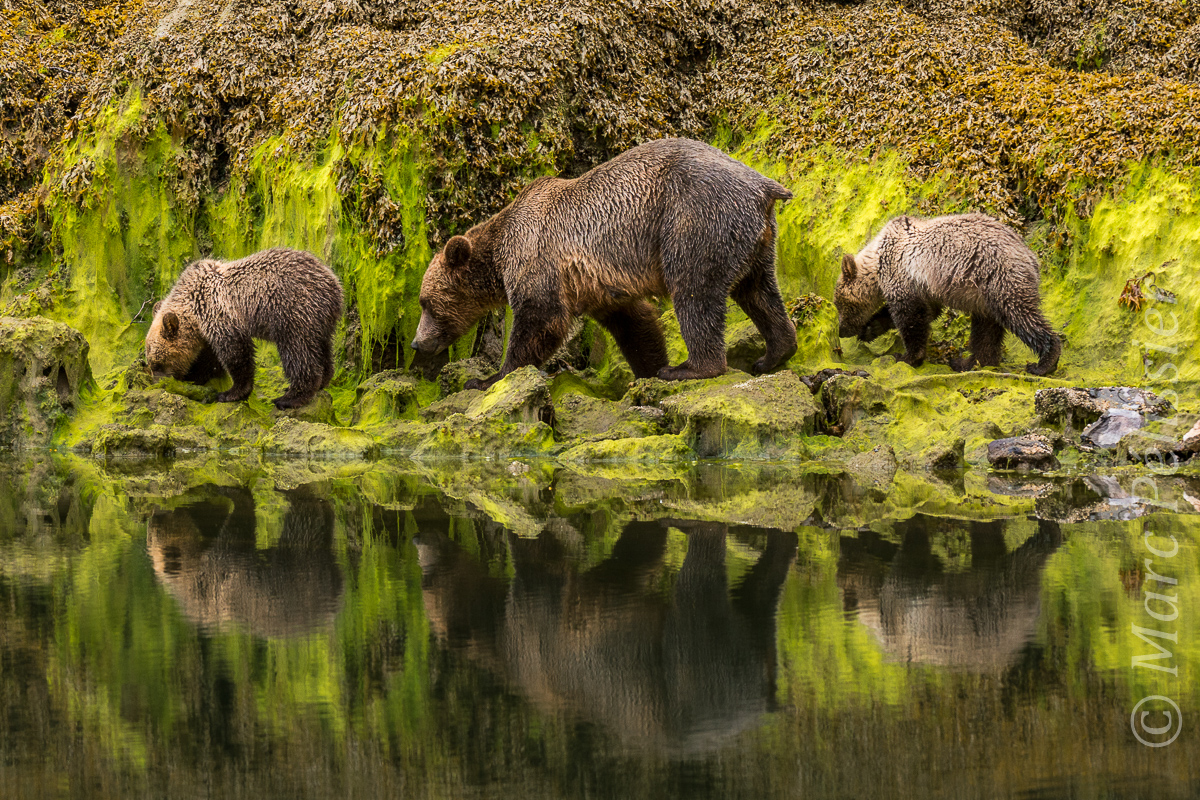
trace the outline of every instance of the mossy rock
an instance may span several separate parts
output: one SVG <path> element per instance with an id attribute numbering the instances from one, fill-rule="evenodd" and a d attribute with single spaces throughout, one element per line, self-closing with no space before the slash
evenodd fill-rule
<path id="1" fill-rule="evenodd" d="M 688 392 L 671 396 L 661 402 L 671 429 L 679 431 L 699 457 L 769 458 L 807 453 L 803 438 L 815 434 L 822 412 L 810 393 L 793 372 L 785 370 L 774 374 L 751 378 L 743 375 L 742 381 L 697 387 Z"/>
<path id="2" fill-rule="evenodd" d="M 643 407 L 634 407 L 623 401 L 612 401 L 575 394 L 564 394 L 554 404 L 554 427 L 559 440 L 582 442 L 635 438 L 655 435 L 661 433 L 660 422 L 663 416 L 662 410 Z"/>
<path id="3" fill-rule="evenodd" d="M 554 417 L 548 378 L 535 367 L 527 366 L 511 373 L 472 400 L 462 414 L 471 420 L 500 420 L 517 423 L 549 422 Z"/>
<path id="4" fill-rule="evenodd" d="M 847 373 L 832 375 L 820 385 L 819 397 L 830 425 L 836 433 L 842 433 L 852 430 L 857 422 L 865 418 L 888 412 L 893 392 L 871 378 Z"/>
<path id="5" fill-rule="evenodd" d="M 414 378 L 398 370 L 388 370 L 374 375 L 357 387 L 354 412 L 351 425 L 364 426 L 404 419 L 416 419 L 418 414 L 417 397 L 418 383 Z"/>
<path id="6" fill-rule="evenodd" d="M 489 358 L 479 356 L 469 358 L 457 361 L 452 361 L 444 366 L 438 374 L 437 383 L 445 397 L 464 390 L 466 381 L 473 379 L 486 379 L 497 372 L 497 367 Z"/>
<path id="7" fill-rule="evenodd" d="M 318 423 L 306 422 L 286 417 L 279 420 L 263 438 L 261 446 L 264 453 L 272 455 L 299 455 L 313 457 L 371 458 L 378 454 L 379 446 L 372 437 L 361 431 Z"/>
<path id="8" fill-rule="evenodd" d="M 902 463 L 912 468 L 934 471 L 945 471 L 959 469 L 964 466 L 964 458 L 965 438 L 949 433 L 943 433 L 921 450 L 904 458 Z"/>
<path id="9" fill-rule="evenodd" d="M 421 419 L 428 421 L 441 421 L 454 414 L 464 414 L 471 405 L 485 393 L 479 390 L 463 390 L 450 395 L 439 400 L 420 410 L 419 415 Z"/>
<path id="10" fill-rule="evenodd" d="M 855 455 L 846 461 L 846 470 L 862 487 L 886 490 L 893 482 L 898 466 L 895 451 L 889 446 L 884 444 Z"/>
<path id="11" fill-rule="evenodd" d="M 558 456 L 559 460 L 566 462 L 656 462 L 687 461 L 696 459 L 696 454 L 688 445 L 684 437 L 669 434 L 621 439 L 607 439 L 580 444 L 565 451 Z"/>
<path id="12" fill-rule="evenodd" d="M 763 356 L 766 350 L 765 340 L 753 322 L 747 320 L 730 325 L 726 334 L 726 360 L 729 368 L 743 372 L 750 372 L 753 363 Z"/>
<path id="13" fill-rule="evenodd" d="M 98 456 L 119 456 L 164 458 L 173 456 L 175 449 L 170 440 L 170 431 L 166 425 L 156 424 L 144 428 L 118 424 L 101 425 L 90 445 L 91 454 Z"/>
<path id="14" fill-rule="evenodd" d="M 66 325 L 39 317 L 25 318 L 0 317 L 0 449 L 28 450 L 48 446 L 55 429 L 79 406 L 81 389 L 93 383 L 88 359 L 89 345 L 81 333 Z"/>
<path id="15" fill-rule="evenodd" d="M 325 389 L 316 393 L 308 403 L 303 406 L 295 408 L 275 410 L 271 415 L 276 419 L 284 417 L 295 419 L 301 421 L 337 425 L 337 419 L 332 396 Z"/>

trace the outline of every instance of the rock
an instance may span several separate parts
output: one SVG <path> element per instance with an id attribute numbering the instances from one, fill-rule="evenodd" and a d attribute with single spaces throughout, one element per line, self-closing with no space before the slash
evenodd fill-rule
<path id="1" fill-rule="evenodd" d="M 929 470 L 937 471 L 958 469 L 963 466 L 964 460 L 965 438 L 944 434 L 914 456 L 906 458 L 907 463 Z"/>
<path id="2" fill-rule="evenodd" d="M 869 373 L 861 370 L 854 370 L 850 371 L 838 368 L 826 368 L 812 375 L 800 376 L 800 380 L 811 390 L 814 395 L 818 393 L 826 381 L 833 377 L 840 375 L 847 375 L 865 378 L 870 378 Z"/>
<path id="3" fill-rule="evenodd" d="M 555 430 L 559 440 L 594 441 L 643 437 L 661 433 L 659 424 L 665 417 L 665 412 L 661 409 L 631 406 L 626 402 L 605 400 L 576 394 L 564 394 L 554 405 Z M 651 421 L 656 415 L 658 421 Z"/>
<path id="4" fill-rule="evenodd" d="M 355 407 L 352 424 L 356 426 L 377 424 L 402 419 L 416 419 L 418 410 L 416 397 L 418 384 L 414 378 L 399 370 L 388 370 L 373 375 L 357 387 Z"/>
<path id="5" fill-rule="evenodd" d="M 278 455 L 294 455 L 354 458 L 373 458 L 380 448 L 372 437 L 361 431 L 318 423 L 305 422 L 283 416 L 263 437 L 261 446 L 264 453 Z"/>
<path id="6" fill-rule="evenodd" d="M 443 395 L 450 395 L 463 390 L 466 382 L 471 379 L 485 379 L 496 373 L 497 369 L 494 362 L 483 356 L 477 356 L 458 361 L 453 361 L 445 365 L 438 374 L 437 381 Z"/>
<path id="7" fill-rule="evenodd" d="M 1107 408 L 1096 421 L 1086 427 L 1081 434 L 1082 445 L 1107 449 L 1115 449 L 1125 435 L 1141 428 L 1145 423 L 1143 416 L 1138 411 L 1122 408 Z"/>
<path id="8" fill-rule="evenodd" d="M 515 423 L 496 418 L 472 418 L 462 414 L 455 414 L 438 423 L 398 425 L 394 435 L 385 438 L 384 445 L 408 450 L 414 438 L 420 439 L 411 448 L 411 454 L 415 459 L 424 457 L 474 459 L 521 456 L 546 456 L 555 450 L 555 444 L 552 427 L 540 421 Z"/>
<path id="9" fill-rule="evenodd" d="M 754 362 L 763 356 L 766 349 L 765 340 L 754 324 L 747 320 L 730 327 L 726 335 L 727 363 L 729 368 L 749 373 Z"/>
<path id="10" fill-rule="evenodd" d="M 1200 419 L 1195 424 L 1182 438 L 1182 443 L 1185 449 L 1190 452 L 1196 452 L 1200 451 Z"/>
<path id="11" fill-rule="evenodd" d="M 689 447 L 682 436 L 674 435 L 659 435 L 630 439 L 612 439 L 581 444 L 566 451 L 558 456 L 559 460 L 566 462 L 616 461 L 647 462 L 694 460 L 697 454 Z"/>
<path id="12" fill-rule="evenodd" d="M 483 395 L 484 391 L 476 390 L 463 390 L 435 402 L 424 408 L 420 409 L 419 416 L 425 421 L 442 421 L 454 414 L 464 414 L 474 401 Z"/>
<path id="13" fill-rule="evenodd" d="M 1036 391 L 1035 397 L 1035 410 L 1044 421 L 1051 423 L 1064 423 L 1069 426 L 1085 426 L 1095 421 L 1107 410 L 1116 408 L 1135 411 L 1144 417 L 1157 418 L 1171 413 L 1171 404 L 1149 391 L 1127 387 L 1070 388 L 1055 387 Z"/>
<path id="14" fill-rule="evenodd" d="M 288 409 L 275 410 L 272 415 L 276 418 L 286 417 L 307 422 L 314 422 L 333 425 L 337 425 L 337 420 L 332 397 L 327 390 L 319 390 L 308 403 L 301 407 Z"/>
<path id="15" fill-rule="evenodd" d="M 155 424 L 143 429 L 121 424 L 106 424 L 100 426 L 91 444 L 92 455 L 166 458 L 174 455 L 174 447 L 171 443 L 169 430 L 165 425 Z"/>
<path id="16" fill-rule="evenodd" d="M 93 382 L 88 357 L 89 346 L 82 334 L 66 325 L 39 317 L 23 318 L 0 317 L 0 449 L 26 450 L 47 447 L 55 428 L 79 406 L 82 386 Z"/>
<path id="17" fill-rule="evenodd" d="M 843 434 L 864 418 L 887 412 L 891 393 L 877 382 L 849 372 L 831 376 L 822 382 L 819 392 L 820 400 L 833 433 L 837 435 Z"/>
<path id="18" fill-rule="evenodd" d="M 794 372 L 784 371 L 723 385 L 702 385 L 689 391 L 666 398 L 661 403 L 670 427 L 681 432 L 690 446 L 701 458 L 720 457 L 764 458 L 795 451 L 798 437 L 812 436 L 823 413 Z"/>
<path id="19" fill-rule="evenodd" d="M 1055 456 L 1052 442 L 1044 436 L 1034 434 L 994 440 L 987 445 L 987 459 L 991 465 L 1000 469 L 1014 469 L 1020 471 L 1038 470 L 1043 471 L 1057 468 L 1060 464 Z"/>
<path id="20" fill-rule="evenodd" d="M 512 422 L 530 423 L 539 421 L 549 424 L 553 421 L 553 410 L 548 379 L 536 367 L 527 366 L 513 372 L 473 399 L 463 413 L 468 419 L 496 419 Z"/>

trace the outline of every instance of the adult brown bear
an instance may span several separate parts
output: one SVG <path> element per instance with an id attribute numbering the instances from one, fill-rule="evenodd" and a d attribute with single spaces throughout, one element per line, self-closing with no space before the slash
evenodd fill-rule
<path id="1" fill-rule="evenodd" d="M 590 315 L 611 333 L 637 376 L 677 380 L 717 376 L 726 370 L 724 334 L 726 297 L 732 295 L 767 340 L 766 354 L 753 365 L 754 372 L 769 372 L 786 362 L 796 350 L 795 329 L 784 308 L 775 276 L 775 202 L 792 197 L 788 190 L 705 143 L 682 139 L 664 139 L 640 145 L 575 179 L 539 178 L 521 191 L 512 203 L 488 220 L 451 239 L 431 261 L 420 290 L 421 318 L 411 347 L 429 355 L 445 349 L 491 309 L 510 305 L 514 313 L 507 355 L 501 372 L 485 380 L 469 382 L 467 388 L 486 388 L 517 368 L 544 363 L 563 342 L 574 316 Z M 666 346 L 656 310 L 646 296 L 671 296 L 689 358 L 676 368 L 668 366 Z"/>

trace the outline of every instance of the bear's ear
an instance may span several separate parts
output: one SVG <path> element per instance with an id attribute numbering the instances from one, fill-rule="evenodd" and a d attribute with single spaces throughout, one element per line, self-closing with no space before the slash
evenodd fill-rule
<path id="1" fill-rule="evenodd" d="M 164 316 L 162 322 L 162 328 L 165 338 L 172 339 L 178 335 L 179 327 L 179 319 L 176 313 L 172 311 L 168 311 Z"/>
<path id="2" fill-rule="evenodd" d="M 848 253 L 843 255 L 842 262 L 842 274 L 845 281 L 850 282 L 854 281 L 857 271 L 857 266 L 854 257 Z"/>
<path id="3" fill-rule="evenodd" d="M 447 242 L 444 252 L 444 263 L 450 270 L 456 270 L 466 266 L 470 259 L 471 249 L 470 241 L 463 236 L 455 235 Z"/>

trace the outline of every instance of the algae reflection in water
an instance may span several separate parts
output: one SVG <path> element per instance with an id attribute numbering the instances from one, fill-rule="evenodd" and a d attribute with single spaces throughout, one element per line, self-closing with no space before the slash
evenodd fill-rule
<path id="1" fill-rule="evenodd" d="M 1000 506 L 967 489 L 921 477 L 883 494 L 843 478 L 761 466 L 613 474 L 540 467 L 520 474 L 477 465 L 466 496 L 461 466 L 190 460 L 167 466 L 101 466 L 88 460 L 44 461 L 0 477 L 0 688 L 0 778 L 8 796 L 575 796 L 813 796 L 996 797 L 1031 792 L 1040 796 L 1187 795 L 1200 778 L 1193 747 L 1198 586 L 1195 516 L 1111 504 L 1081 480 Z M 1184 730 L 1176 744 L 1152 751 L 1133 740 L 1128 713 L 1147 694 L 1168 694 L 1183 708 Z M 1180 552 L 1152 566 L 1177 581 L 1179 619 L 1156 623 L 1142 602 L 1154 586 L 1145 567 L 1147 529 L 1160 549 L 1174 536 Z M 1131 626 L 1175 632 L 1169 672 L 1130 667 L 1134 656 L 1153 652 Z M 1197 487 L 1183 479 L 1163 492 L 1195 496 Z"/>

